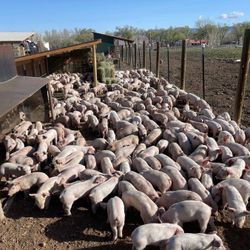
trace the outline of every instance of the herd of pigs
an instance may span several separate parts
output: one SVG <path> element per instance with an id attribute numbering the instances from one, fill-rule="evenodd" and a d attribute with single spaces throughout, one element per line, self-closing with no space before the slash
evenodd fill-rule
<path id="1" fill-rule="evenodd" d="M 213 221 L 217 214 L 225 209 L 229 211 L 233 226 L 244 229 L 245 217 L 250 213 L 246 208 L 250 194 L 250 173 L 247 168 L 250 164 L 250 128 L 241 129 L 227 112 L 216 116 L 207 102 L 192 93 L 188 93 L 169 83 L 164 78 L 156 78 L 153 73 L 143 69 L 127 71 L 116 71 L 116 83 L 111 85 L 99 84 L 95 87 L 81 80 L 81 74 L 53 74 L 49 76 L 53 99 L 55 120 L 53 125 L 46 125 L 40 122 L 32 123 L 24 119 L 3 139 L 6 152 L 6 160 L 0 167 L 0 176 L 5 178 L 9 197 L 13 197 L 18 192 L 24 192 L 34 198 L 35 204 L 41 209 L 48 209 L 50 200 L 56 195 L 60 199 L 65 215 L 70 216 L 73 203 L 80 198 L 90 200 L 93 213 L 100 209 L 106 209 L 114 240 L 123 236 L 123 230 L 127 209 L 132 208 L 138 211 L 144 224 L 136 228 L 132 233 L 131 237 L 134 250 L 142 250 L 148 245 L 156 245 L 163 249 L 225 249 L 222 240 L 216 233 L 216 229 Z M 200 233 L 184 233 L 183 224 L 195 221 L 199 223 Z M 91 136 L 91 140 L 87 140 L 86 135 Z"/>

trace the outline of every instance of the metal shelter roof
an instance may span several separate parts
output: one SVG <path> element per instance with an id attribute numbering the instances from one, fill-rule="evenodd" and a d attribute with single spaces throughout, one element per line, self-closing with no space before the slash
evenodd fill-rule
<path id="1" fill-rule="evenodd" d="M 110 35 L 96 32 L 93 32 L 93 34 L 97 34 L 103 36 L 109 37 L 115 39 L 125 41 L 131 43 L 135 42 L 134 41 L 134 40 L 129 39 L 117 36 Z"/>
<path id="2" fill-rule="evenodd" d="M 9 80 L 1 83 L 0 86 L 0 96 L 1 100 L 0 111 L 0 117 L 7 113 L 15 107 L 24 101 L 31 96 L 48 83 L 48 78 L 29 77 L 17 76 Z"/>
<path id="3" fill-rule="evenodd" d="M 21 42 L 25 40 L 35 34 L 34 32 L 0 32 L 0 42 Z"/>
<path id="4" fill-rule="evenodd" d="M 48 78 L 31 77 L 21 76 L 17 76 L 15 66 L 14 59 L 14 55 L 12 50 L 11 45 L 2 45 L 0 48 L 0 61 L 1 69 L 0 74 L 1 72 L 0 79 L 0 118 L 7 113 L 12 109 L 34 94 L 49 82 Z"/>

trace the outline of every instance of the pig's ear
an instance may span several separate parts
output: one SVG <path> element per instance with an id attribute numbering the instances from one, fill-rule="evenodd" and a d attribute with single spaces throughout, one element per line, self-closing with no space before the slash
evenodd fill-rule
<path id="1" fill-rule="evenodd" d="M 105 177 L 101 176 L 100 176 L 96 177 L 96 179 L 94 181 L 94 183 L 102 183 L 105 179 Z"/>
<path id="2" fill-rule="evenodd" d="M 227 210 L 231 212 L 235 212 L 237 210 L 234 208 L 228 207 Z"/>
<path id="3" fill-rule="evenodd" d="M 36 197 L 38 195 L 36 194 L 29 194 L 30 197 Z"/>
<path id="4" fill-rule="evenodd" d="M 228 174 L 232 174 L 232 172 L 230 168 L 227 168 L 226 171 Z"/>
<path id="5" fill-rule="evenodd" d="M 215 239 L 214 239 L 212 243 L 213 247 L 218 248 L 221 246 L 221 242 Z"/>
<path id="6" fill-rule="evenodd" d="M 202 167 L 206 167 L 206 166 L 209 162 L 209 158 L 208 157 L 204 159 L 201 164 Z"/>

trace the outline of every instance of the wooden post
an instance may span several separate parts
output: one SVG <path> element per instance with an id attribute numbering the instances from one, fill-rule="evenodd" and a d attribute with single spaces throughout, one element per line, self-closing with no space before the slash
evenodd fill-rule
<path id="1" fill-rule="evenodd" d="M 246 29 L 244 35 L 244 41 L 242 51 L 241 59 L 241 63 L 239 77 L 239 81 L 237 86 L 235 103 L 234 112 L 234 119 L 239 125 L 241 121 L 241 119 L 242 111 L 246 85 L 247 83 L 247 79 L 249 67 L 250 53 L 250 29 Z"/>
<path id="2" fill-rule="evenodd" d="M 167 65 L 168 77 L 168 82 L 170 82 L 170 46 L 168 43 L 167 48 L 167 64 L 168 66 Z"/>
<path id="3" fill-rule="evenodd" d="M 149 52 L 149 61 L 150 67 L 150 71 L 152 71 L 152 59 L 151 61 L 152 56 L 151 51 L 152 53 L 152 46 L 150 43 Z"/>
<path id="4" fill-rule="evenodd" d="M 97 69 L 96 54 L 96 45 L 93 45 L 92 48 L 93 52 L 92 50 L 93 56 L 93 85 L 94 87 L 97 86 L 98 81 L 97 80 Z"/>
<path id="5" fill-rule="evenodd" d="M 139 63 L 139 68 L 141 68 L 141 51 L 140 47 L 138 47 L 138 51 Z"/>
<path id="6" fill-rule="evenodd" d="M 46 74 L 47 76 L 49 74 L 49 70 L 48 61 L 48 57 L 47 56 L 43 59 L 45 60 L 45 64 Z"/>
<path id="7" fill-rule="evenodd" d="M 126 64 L 128 59 L 127 54 L 127 45 L 125 45 L 125 62 Z"/>
<path id="8" fill-rule="evenodd" d="M 184 40 L 182 42 L 182 50 L 181 65 L 181 89 L 185 90 L 185 82 L 186 66 L 186 46 L 187 42 L 188 41 Z"/>
<path id="9" fill-rule="evenodd" d="M 143 43 L 143 63 L 142 67 L 145 68 L 146 68 L 146 44 L 144 40 Z"/>
<path id="10" fill-rule="evenodd" d="M 133 57 L 133 53 L 132 44 L 130 47 L 130 58 L 129 65 L 132 66 Z"/>
<path id="11" fill-rule="evenodd" d="M 53 106 L 52 95 L 51 89 L 51 85 L 49 82 L 47 85 L 48 96 L 50 108 L 52 120 L 52 124 L 54 124 L 55 118 Z"/>
<path id="12" fill-rule="evenodd" d="M 121 60 L 123 63 L 124 59 L 124 47 L 125 46 L 121 45 Z"/>
<path id="13" fill-rule="evenodd" d="M 156 54 L 157 52 L 156 57 L 156 77 L 159 77 L 159 73 L 160 67 L 159 68 L 160 64 L 160 45 L 158 41 L 157 44 L 157 49 Z"/>
<path id="14" fill-rule="evenodd" d="M 34 59 L 31 60 L 32 68 L 32 76 L 35 77 L 36 76 L 36 72 L 35 68 Z"/>
<path id="15" fill-rule="evenodd" d="M 205 99 L 205 56 L 204 52 L 205 48 L 205 44 L 202 44 L 202 84 L 203 96 L 204 101 Z"/>
<path id="16" fill-rule="evenodd" d="M 129 45 L 127 45 L 126 59 L 126 62 L 128 65 L 129 61 Z"/>
<path id="17" fill-rule="evenodd" d="M 136 70 L 137 67 L 137 46 L 135 42 L 134 47 L 134 66 Z"/>

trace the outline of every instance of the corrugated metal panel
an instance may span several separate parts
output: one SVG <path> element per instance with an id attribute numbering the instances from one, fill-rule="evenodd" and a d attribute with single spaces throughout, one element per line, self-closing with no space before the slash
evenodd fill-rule
<path id="1" fill-rule="evenodd" d="M 15 78 L 5 82 L 1 83 L 0 88 L 0 117 L 1 117 L 5 114 L 28 98 L 30 97 L 36 92 L 48 83 L 48 79 L 46 78 L 23 77 L 22 77 L 19 76 L 15 77 Z"/>
<path id="2" fill-rule="evenodd" d="M 13 63 L 14 61 L 14 55 L 12 49 L 10 45 L 3 45 L 5 46 L 0 46 L 0 83 L 14 77 L 17 74 L 15 64 Z"/>
<path id="3" fill-rule="evenodd" d="M 34 32 L 0 32 L 0 42 L 21 42 L 29 38 L 33 35 L 34 35 Z"/>

